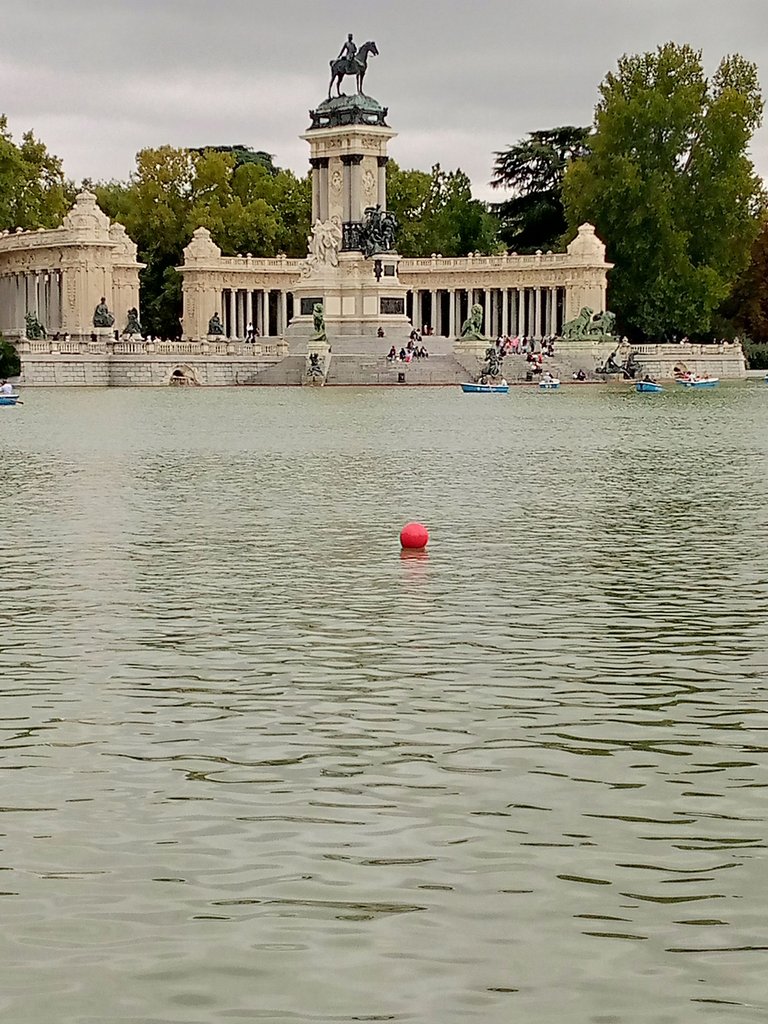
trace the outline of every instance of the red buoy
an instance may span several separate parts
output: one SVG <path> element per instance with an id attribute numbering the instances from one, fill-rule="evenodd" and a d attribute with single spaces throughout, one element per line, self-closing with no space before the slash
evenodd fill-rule
<path id="1" fill-rule="evenodd" d="M 406 549 L 421 549 L 425 548 L 429 540 L 429 535 L 427 529 L 420 523 L 416 522 L 412 522 L 405 525 L 400 532 L 400 542 L 402 547 Z"/>

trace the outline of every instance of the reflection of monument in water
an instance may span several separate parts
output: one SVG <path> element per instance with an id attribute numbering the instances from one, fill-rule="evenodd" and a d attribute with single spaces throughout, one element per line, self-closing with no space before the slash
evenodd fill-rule
<path id="1" fill-rule="evenodd" d="M 389 141 L 397 135 L 388 124 L 388 109 L 362 91 L 369 60 L 379 54 L 373 40 L 357 48 L 350 36 L 332 65 L 329 96 L 310 112 L 310 126 L 301 137 L 309 143 L 312 186 L 312 231 L 306 260 L 223 257 L 206 229 L 198 228 L 186 250 L 182 273 L 184 277 L 184 337 L 192 341 L 204 340 L 212 313 L 220 312 L 226 339 L 244 339 L 251 324 L 260 338 L 280 338 L 283 352 L 296 358 L 311 351 L 316 332 L 312 313 L 322 305 L 325 335 L 331 346 L 337 375 L 340 370 L 339 356 L 382 354 L 381 332 L 399 348 L 413 327 L 430 329 L 430 350 L 446 357 L 454 355 L 454 343 L 466 318 L 480 308 L 484 335 L 521 334 L 538 337 L 555 333 L 583 307 L 604 310 L 608 264 L 603 246 L 590 226 L 584 225 L 566 253 L 447 258 L 434 254 L 417 259 L 402 259 L 397 252 L 397 224 L 387 209 L 386 174 Z M 353 96 L 340 93 L 345 75 L 355 78 L 358 90 Z M 452 359 L 447 379 L 466 374 Z"/>

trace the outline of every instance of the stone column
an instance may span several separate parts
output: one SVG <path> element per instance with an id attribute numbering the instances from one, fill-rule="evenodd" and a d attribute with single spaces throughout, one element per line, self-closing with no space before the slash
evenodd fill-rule
<path id="1" fill-rule="evenodd" d="M 377 202 L 381 205 L 382 209 L 386 209 L 386 168 L 389 158 L 386 156 L 377 156 L 378 168 L 378 177 Z"/>
<path id="2" fill-rule="evenodd" d="M 349 222 L 351 218 L 351 166 L 349 161 L 346 157 L 342 156 L 342 196 L 343 222 Z"/>
<path id="3" fill-rule="evenodd" d="M 418 288 L 414 288 L 412 294 L 413 294 L 412 309 L 412 320 L 414 329 L 421 331 L 422 322 L 421 324 L 421 314 L 419 298 L 420 293 Z"/>
<path id="4" fill-rule="evenodd" d="M 269 325 L 268 318 L 268 293 L 266 289 L 261 289 L 259 292 L 259 302 L 260 330 L 262 337 L 266 337 Z"/>
<path id="5" fill-rule="evenodd" d="M 505 287 L 502 292 L 502 334 L 506 337 L 509 333 L 509 289 Z"/>
<path id="6" fill-rule="evenodd" d="M 254 323 L 253 298 L 253 291 L 249 288 L 246 293 L 246 331 L 249 324 L 253 327 Z"/>
<path id="7" fill-rule="evenodd" d="M 350 155 L 349 159 L 351 164 L 350 171 L 351 175 L 350 192 L 351 219 L 355 221 L 362 221 L 363 217 L 363 210 L 361 198 L 362 193 L 361 186 L 361 167 L 363 155 Z"/>
<path id="8" fill-rule="evenodd" d="M 437 291 L 433 289 L 430 292 L 430 326 L 435 335 L 437 332 Z"/>
<path id="9" fill-rule="evenodd" d="M 448 338 L 455 338 L 456 334 L 456 293 L 454 289 L 449 289 L 448 294 Z"/>
<path id="10" fill-rule="evenodd" d="M 228 297 L 229 315 L 229 325 L 227 335 L 227 337 L 231 339 L 236 337 L 236 321 L 235 298 L 235 293 L 234 289 L 230 288 Z"/>
<path id="11" fill-rule="evenodd" d="M 311 215 L 313 224 L 318 220 L 322 220 L 321 207 L 322 207 L 321 192 L 321 182 L 320 169 L 323 162 L 323 158 L 310 158 L 310 164 L 312 168 L 311 176 L 312 190 L 312 211 Z"/>
<path id="12" fill-rule="evenodd" d="M 281 290 L 280 295 L 280 320 L 277 332 L 278 336 L 283 336 L 287 330 L 288 324 L 288 294 L 286 290 Z"/>

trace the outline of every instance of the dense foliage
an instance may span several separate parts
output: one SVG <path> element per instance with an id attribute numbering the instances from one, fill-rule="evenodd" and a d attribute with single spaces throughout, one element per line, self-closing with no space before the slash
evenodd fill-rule
<path id="1" fill-rule="evenodd" d="M 768 218 L 763 220 L 760 230 L 752 246 L 749 263 L 737 281 L 732 294 L 722 311 L 724 315 L 730 319 L 736 331 L 749 337 L 756 344 L 768 346 Z"/>
<path id="2" fill-rule="evenodd" d="M 724 58 L 712 78 L 705 78 L 700 51 L 669 43 L 648 54 L 624 57 L 602 83 L 589 155 L 572 163 L 565 174 L 564 199 L 570 228 L 590 220 L 608 246 L 608 256 L 615 264 L 610 283 L 611 302 L 625 328 L 653 338 L 673 334 L 701 335 L 710 329 L 713 313 L 727 296 L 746 263 L 758 226 L 757 216 L 765 198 L 746 150 L 761 120 L 763 105 L 755 66 L 737 55 Z"/>
<path id="3" fill-rule="evenodd" d="M 17 376 L 20 374 L 20 360 L 15 347 L 8 342 L 0 334 L 0 379 Z"/>
<path id="4" fill-rule="evenodd" d="M 122 222 L 137 245 L 140 260 L 148 265 L 142 273 L 142 323 L 147 331 L 169 337 L 178 334 L 181 309 L 181 278 L 175 268 L 181 263 L 183 250 L 196 227 L 206 226 L 225 255 L 249 252 L 270 257 L 282 252 L 294 258 L 306 255 L 310 224 L 311 192 L 308 178 L 300 179 L 289 171 L 276 169 L 268 159 L 243 159 L 243 147 L 192 150 L 163 147 L 139 151 L 136 160 L 136 170 L 128 183 L 112 182 L 93 185 L 101 207 L 111 218 Z"/>
<path id="5" fill-rule="evenodd" d="M 74 199 L 74 187 L 65 180 L 60 159 L 49 154 L 44 144 L 36 139 L 30 131 L 24 134 L 20 145 L 15 144 L 8 129 L 6 115 L 0 115 L 0 230 L 20 228 L 32 229 L 57 226 Z"/>
<path id="6" fill-rule="evenodd" d="M 398 218 L 399 229 L 397 246 L 400 254 L 407 257 L 428 256 L 434 253 L 449 257 L 466 255 L 470 252 L 490 253 L 497 248 L 497 224 L 484 203 L 472 198 L 471 183 L 467 175 L 459 169 L 451 172 L 442 170 L 439 164 L 433 167 L 431 173 L 417 170 L 401 170 L 395 162 L 390 160 L 387 167 L 387 206 Z"/>
<path id="7" fill-rule="evenodd" d="M 513 251 L 523 253 L 556 248 L 567 227 L 562 197 L 562 183 L 569 163 L 588 154 L 589 128 L 565 126 L 548 130 L 535 131 L 519 142 L 496 153 L 491 184 L 492 188 L 509 190 L 512 194 L 506 201 L 492 204 L 491 211 L 500 219 L 500 236 L 507 247 Z"/>

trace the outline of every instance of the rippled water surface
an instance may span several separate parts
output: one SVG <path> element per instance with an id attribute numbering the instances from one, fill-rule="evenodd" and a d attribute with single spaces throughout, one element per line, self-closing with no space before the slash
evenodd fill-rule
<path id="1" fill-rule="evenodd" d="M 16 1024 L 396 1021 L 420 1024 L 763 1022 L 768 1018 L 768 553 L 768 387 L 750 383 L 656 396 L 589 386 L 546 395 L 518 388 L 508 397 L 464 396 L 452 389 L 28 390 L 24 407 L 0 410 L 2 569 L 0 675 L 0 1019 Z M 433 535 L 426 557 L 401 558 L 396 532 L 411 517 L 425 520 Z"/>

